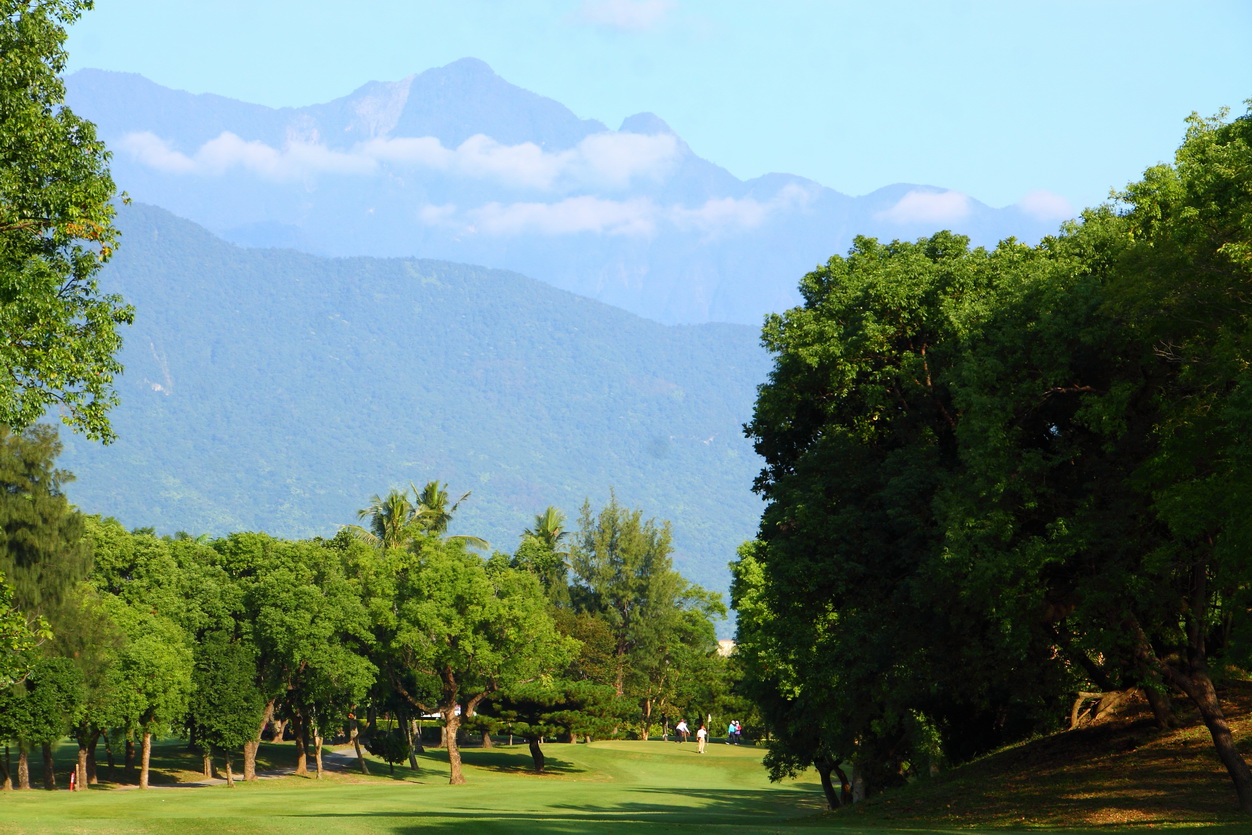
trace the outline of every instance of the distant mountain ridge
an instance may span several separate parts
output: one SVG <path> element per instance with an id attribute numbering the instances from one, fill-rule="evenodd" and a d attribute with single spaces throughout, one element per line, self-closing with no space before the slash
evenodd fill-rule
<path id="1" fill-rule="evenodd" d="M 112 167 L 118 185 L 136 198 L 195 221 L 231 241 L 257 247 L 281 246 L 329 256 L 424 257 L 509 269 L 665 323 L 721 321 L 758 325 L 763 314 L 795 304 L 798 277 L 833 254 L 845 252 L 855 234 L 911 238 L 949 227 L 987 245 L 1012 235 L 1029 241 L 1056 230 L 1060 217 L 1032 214 L 1027 207 L 990 208 L 967 196 L 928 186 L 895 185 L 861 197 L 850 197 L 800 177 L 776 173 L 744 182 L 696 154 L 656 114 L 635 114 L 615 132 L 593 119 L 581 119 L 558 102 L 510 84 L 479 60 L 468 58 L 394 82 L 375 81 L 327 104 L 274 109 L 223 98 L 169 90 L 135 75 L 84 69 L 67 79 L 69 105 L 94 122 L 115 154 Z"/>
<path id="2" fill-rule="evenodd" d="M 111 418 L 120 438 L 108 448 L 64 432 L 61 465 L 78 476 L 66 493 L 83 511 L 115 516 L 129 527 L 152 526 L 162 533 L 261 530 L 287 537 L 331 536 L 377 493 L 438 478 L 456 495 L 473 490 L 456 517 L 452 532 L 484 536 L 498 549 L 511 553 L 536 514 L 555 504 L 574 521 L 584 498 L 600 507 L 614 488 L 621 503 L 674 523 L 675 564 L 687 577 L 724 593 L 736 545 L 754 536 L 761 505 L 749 489 L 760 463 L 740 430 L 770 364 L 753 328 L 737 325 L 666 326 L 512 273 L 420 259 L 325 258 L 287 250 L 239 248 L 162 209 L 137 203 L 121 208 L 122 246 L 101 275 L 102 286 L 136 306 L 136 322 L 123 333 L 121 403 Z"/>

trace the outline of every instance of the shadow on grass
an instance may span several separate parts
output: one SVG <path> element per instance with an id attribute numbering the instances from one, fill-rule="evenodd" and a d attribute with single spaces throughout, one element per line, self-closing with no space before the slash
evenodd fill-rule
<path id="1" fill-rule="evenodd" d="M 771 831 L 813 821 L 824 808 L 819 791 L 785 790 L 692 790 L 636 789 L 627 793 L 639 799 L 607 803 L 554 804 L 531 810 L 468 809 L 450 804 L 449 808 L 416 813 L 399 808 L 381 809 L 376 807 L 367 812 L 319 813 L 315 816 L 359 821 L 367 830 L 402 834 L 423 832 L 462 832 L 468 829 L 478 832 L 572 833 L 594 831 L 635 831 L 651 829 L 671 830 L 678 827 L 733 827 L 736 832 Z M 299 817 L 299 813 L 290 813 L 285 817 Z M 412 819 L 396 823 L 394 819 Z"/>
<path id="2" fill-rule="evenodd" d="M 527 748 L 508 749 L 496 747 L 489 749 L 461 749 L 462 759 L 465 764 L 499 773 L 521 774 L 529 774 L 537 776 L 552 775 L 564 775 L 585 773 L 586 769 L 547 753 L 548 749 L 545 748 L 545 767 L 542 775 L 534 771 L 534 761 Z M 428 754 L 434 753 L 441 754 L 443 762 L 447 763 L 447 752 L 442 750 L 435 752 L 428 750 Z"/>

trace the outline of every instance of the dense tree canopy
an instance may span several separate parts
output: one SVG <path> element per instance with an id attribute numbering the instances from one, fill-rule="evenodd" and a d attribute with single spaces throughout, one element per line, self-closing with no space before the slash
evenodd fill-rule
<path id="1" fill-rule="evenodd" d="M 1246 810 L 1252 812 L 1252 778 L 1233 745 L 1213 684 L 1214 659 L 1241 664 L 1247 653 L 1246 483 L 1247 286 L 1252 274 L 1250 208 L 1252 118 L 1195 119 L 1173 165 L 1154 168 L 1117 198 L 1032 248 L 1010 240 L 987 252 L 945 232 L 914 243 L 859 240 L 851 252 L 803 278 L 803 306 L 767 319 L 763 340 L 777 358 L 748 429 L 766 463 L 755 487 L 768 501 L 757 542 L 735 565 L 735 602 L 749 683 L 780 736 L 771 757 L 777 773 L 849 760 L 869 791 L 1061 722 L 1077 692 L 1142 688 L 1163 724 L 1170 721 L 1169 694 L 1182 693 L 1199 707 Z"/>
<path id="2" fill-rule="evenodd" d="M 59 407 L 65 424 L 107 442 L 112 437 L 106 413 L 116 401 L 112 382 L 121 369 L 115 357 L 120 344 L 118 326 L 131 322 L 132 313 L 119 296 L 100 292 L 96 275 L 116 244 L 117 235 L 113 225 L 115 187 L 107 169 L 108 154 L 90 122 L 79 118 L 63 105 L 64 29 L 93 4 L 88 0 L 44 0 L 33 2 L 0 2 L 0 154 L 0 424 L 22 428 L 39 419 L 51 407 Z"/>

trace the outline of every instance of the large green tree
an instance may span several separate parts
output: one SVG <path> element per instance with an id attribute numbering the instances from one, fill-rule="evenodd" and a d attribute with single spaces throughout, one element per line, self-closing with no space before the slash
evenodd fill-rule
<path id="1" fill-rule="evenodd" d="M 388 664 L 396 691 L 423 713 L 439 712 L 446 729 L 452 785 L 465 782 L 456 737 L 463 718 L 474 715 L 480 703 L 501 688 L 534 681 L 563 669 L 576 652 L 577 643 L 557 632 L 540 585 L 531 574 L 509 567 L 505 558 L 494 558 L 489 562 L 464 550 L 462 543 L 428 535 L 415 543 L 411 559 L 398 568 L 394 588 L 393 618 L 384 650 L 392 658 Z"/>
<path id="2" fill-rule="evenodd" d="M 1199 708 L 1245 811 L 1252 811 L 1252 781 L 1223 716 L 1214 671 L 1249 656 L 1248 490 L 1249 364 L 1252 342 L 1247 302 L 1252 275 L 1252 118 L 1232 121 L 1195 119 L 1172 165 L 1157 166 L 1106 205 L 1033 248 L 1009 240 L 987 253 L 944 233 L 914 243 L 859 241 L 847 258 L 837 258 L 802 281 L 803 305 L 767 321 L 763 340 L 777 357 L 749 428 L 766 465 L 756 485 L 768 502 L 757 545 L 736 566 L 737 598 L 752 615 L 740 619 L 741 652 L 780 740 L 770 758 L 784 771 L 832 757 L 851 759 L 872 787 L 888 785 L 919 764 L 964 758 L 999 742 L 1059 725 L 1075 691 L 1141 688 L 1163 724 L 1170 721 L 1169 698 L 1181 693 Z"/>
<path id="3" fill-rule="evenodd" d="M 85 578 L 91 566 L 92 551 L 83 539 L 84 527 L 82 517 L 69 503 L 63 492 L 63 485 L 72 479 L 72 475 L 55 467 L 55 460 L 61 449 L 55 430 L 46 424 L 39 424 L 17 433 L 0 426 L 0 571 L 14 587 L 16 606 L 30 616 L 45 616 L 54 627 L 64 626 L 72 618 L 77 584 Z"/>
<path id="4" fill-rule="evenodd" d="M 637 704 L 641 735 L 646 739 L 655 723 L 669 716 L 681 689 L 702 677 L 717 648 L 712 620 L 726 615 L 719 597 L 685 580 L 672 566 L 670 525 L 642 518 L 642 511 L 625 509 L 614 496 L 598 513 L 584 502 L 570 554 L 573 581 L 570 592 L 576 610 L 604 623 L 611 641 L 611 655 L 606 672 L 618 695 L 628 697 Z"/>
<path id="5" fill-rule="evenodd" d="M 119 325 L 130 323 L 133 313 L 118 295 L 101 293 L 96 275 L 115 247 L 118 235 L 113 225 L 115 187 L 107 168 L 108 154 L 91 123 L 74 115 L 64 104 L 65 28 L 93 5 L 89 0 L 3 0 L 0 4 L 0 200 L 0 424 L 21 428 L 39 419 L 51 407 L 60 408 L 62 421 L 90 437 L 108 441 L 113 437 L 106 411 L 117 402 L 112 382 L 121 369 L 115 357 L 120 346 Z"/>
<path id="6" fill-rule="evenodd" d="M 196 646 L 190 702 L 189 721 L 203 750 L 209 757 L 215 750 L 224 756 L 227 785 L 233 787 L 232 755 L 252 739 L 265 708 L 265 697 L 255 683 L 256 664 L 254 648 L 221 632 L 214 632 L 204 636 Z"/>

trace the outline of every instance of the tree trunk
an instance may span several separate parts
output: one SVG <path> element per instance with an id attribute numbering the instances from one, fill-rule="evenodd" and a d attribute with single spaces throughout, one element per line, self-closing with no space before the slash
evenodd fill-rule
<path id="1" fill-rule="evenodd" d="M 135 744 L 133 734 L 128 733 L 125 743 L 124 764 L 124 772 L 128 780 L 134 778 L 136 755 Z"/>
<path id="2" fill-rule="evenodd" d="M 412 720 L 400 720 L 400 725 L 403 729 L 407 752 L 411 770 L 418 772 L 419 768 L 414 747 L 414 730 Z"/>
<path id="3" fill-rule="evenodd" d="M 105 742 L 106 760 L 109 771 L 109 776 L 111 780 L 114 776 L 115 765 L 112 744 L 112 740 L 107 733 L 98 730 L 90 746 L 91 780 L 92 785 L 96 783 L 95 764 L 95 749 L 99 736 L 103 735 Z"/>
<path id="4" fill-rule="evenodd" d="M 149 786 L 150 761 L 151 749 L 151 733 L 145 729 L 142 736 L 142 755 L 139 787 L 146 790 Z"/>
<path id="5" fill-rule="evenodd" d="M 535 773 L 544 773 L 545 758 L 542 750 L 540 738 L 535 737 L 528 737 L 527 739 L 534 766 Z"/>
<path id="6" fill-rule="evenodd" d="M 94 729 L 89 733 L 88 738 L 85 767 L 85 774 L 86 782 L 80 784 L 79 788 L 83 788 L 87 785 L 98 785 L 98 775 L 96 757 L 96 751 L 99 739 L 104 732 L 99 729 Z M 113 774 L 113 763 L 111 749 L 106 748 L 110 770 L 110 778 Z M 106 736 L 106 746 L 108 741 Z"/>
<path id="7" fill-rule="evenodd" d="M 228 752 L 224 754 L 225 763 L 225 767 L 227 786 L 230 788 L 234 788 L 234 780 L 232 771 L 231 758 Z"/>
<path id="8" fill-rule="evenodd" d="M 248 781 L 253 781 L 257 779 L 256 770 L 256 760 L 262 735 L 272 719 L 275 705 L 275 699 L 271 698 L 267 703 L 254 739 L 246 743 L 244 747 L 244 773 L 243 780 Z"/>
<path id="9" fill-rule="evenodd" d="M 323 736 L 319 727 L 314 729 L 315 755 L 316 777 L 320 781 L 323 777 L 324 768 L 323 763 Z"/>
<path id="10" fill-rule="evenodd" d="M 203 775 L 206 779 L 210 779 L 213 777 L 212 754 L 207 750 L 205 750 L 202 755 L 202 769 Z"/>
<path id="11" fill-rule="evenodd" d="M 460 723 L 460 718 L 454 706 L 442 709 L 450 769 L 450 785 L 457 785 L 466 783 L 463 775 L 461 758 L 456 738 Z"/>
<path id="12" fill-rule="evenodd" d="M 853 803 L 853 794 L 851 782 L 846 773 L 841 766 L 835 765 L 833 769 L 834 773 L 840 778 L 841 787 L 840 796 L 841 801 L 844 805 Z"/>
<path id="13" fill-rule="evenodd" d="M 1171 670 L 1172 678 L 1197 707 L 1213 741 L 1217 754 L 1234 784 L 1240 810 L 1246 814 L 1252 814 L 1252 772 L 1239 752 L 1210 678 L 1206 670 L 1198 669 L 1186 675 Z"/>
<path id="14" fill-rule="evenodd" d="M 29 743 L 23 740 L 19 740 L 18 779 L 18 789 L 30 789 L 29 760 Z"/>
<path id="15" fill-rule="evenodd" d="M 9 745 L 6 743 L 4 747 L 4 755 L 2 760 L 0 760 L 0 769 L 3 773 L 3 791 L 13 791 L 13 785 L 11 773 L 10 750 Z"/>
<path id="16" fill-rule="evenodd" d="M 88 770 L 87 766 L 88 756 L 88 748 L 83 740 L 81 739 L 77 753 L 76 770 L 76 782 L 78 790 L 84 789 L 88 785 L 87 780 Z"/>
<path id="17" fill-rule="evenodd" d="M 307 776 L 308 772 L 307 765 L 307 742 L 306 723 L 304 717 L 297 715 L 291 720 L 294 727 L 294 733 L 296 752 L 296 765 L 294 773 L 300 776 Z"/>
<path id="18" fill-rule="evenodd" d="M 46 741 L 41 744 L 41 749 L 44 768 L 44 775 L 43 780 L 45 789 L 51 791 L 56 790 L 56 783 L 54 757 L 51 743 Z"/>
<path id="19" fill-rule="evenodd" d="M 815 758 L 813 763 L 819 774 L 821 786 L 829 809 L 834 810 L 839 808 L 841 804 L 840 794 L 835 790 L 831 776 L 834 765 L 828 757 L 822 756 Z"/>
<path id="20" fill-rule="evenodd" d="M 1157 655 L 1142 627 L 1135 622 L 1136 654 L 1141 661 L 1156 666 L 1166 682 L 1181 689 L 1197 707 L 1213 741 L 1217 753 L 1235 787 L 1239 808 L 1243 813 L 1252 815 L 1252 771 L 1237 749 L 1208 672 L 1204 629 L 1208 605 L 1207 584 L 1207 560 L 1197 559 L 1192 566 L 1188 620 L 1185 671 L 1173 668 Z"/>
<path id="21" fill-rule="evenodd" d="M 852 801 L 854 804 L 864 802 L 866 795 L 866 788 L 864 779 L 863 770 L 854 766 L 852 778 Z"/>
<path id="22" fill-rule="evenodd" d="M 359 727 L 356 720 L 352 718 L 350 732 L 351 738 L 361 772 L 367 775 L 370 773 L 368 767 L 360 741 Z"/>
<path id="23" fill-rule="evenodd" d="M 1141 689 L 1153 712 L 1154 718 L 1159 728 L 1164 731 L 1173 725 L 1172 705 L 1169 693 L 1147 685 Z"/>
<path id="24" fill-rule="evenodd" d="M 413 740 L 414 747 L 417 753 L 424 753 L 424 746 L 422 738 L 422 732 L 423 728 L 422 723 L 418 720 L 409 720 L 410 733 Z"/>

